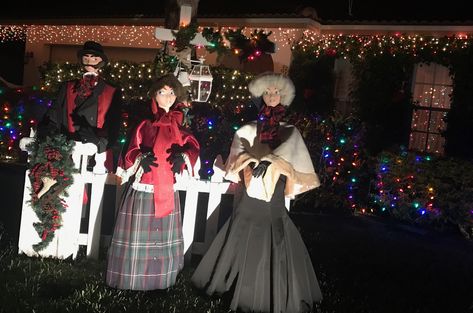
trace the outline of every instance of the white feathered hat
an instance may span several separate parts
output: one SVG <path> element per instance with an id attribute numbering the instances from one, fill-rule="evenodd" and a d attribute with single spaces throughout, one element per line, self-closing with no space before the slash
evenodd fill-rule
<path id="1" fill-rule="evenodd" d="M 281 98 L 281 104 L 285 106 L 289 106 L 293 100 L 295 96 L 295 88 L 293 82 L 289 78 L 282 75 L 271 72 L 267 72 L 259 75 L 254 78 L 249 84 L 248 88 L 253 97 L 261 97 L 268 87 L 275 87 L 280 90 Z"/>

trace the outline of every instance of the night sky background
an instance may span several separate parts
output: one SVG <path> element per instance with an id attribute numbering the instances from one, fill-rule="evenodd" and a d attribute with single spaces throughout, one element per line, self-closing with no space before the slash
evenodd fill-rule
<path id="1" fill-rule="evenodd" d="M 303 8 L 309 6 L 314 7 L 321 21 L 336 20 L 370 20 L 379 21 L 383 20 L 398 21 L 451 21 L 464 22 L 473 20 L 473 10 L 467 9 L 469 1 L 454 0 L 439 2 L 420 0 L 377 1 L 373 0 L 332 0 L 328 1 L 308 0 L 275 1 L 267 0 L 254 1 L 249 0 L 227 1 L 201 0 L 199 4 L 198 17 L 238 16 L 256 14 L 267 16 L 283 14 L 287 15 L 296 14 Z M 136 0 L 131 2 L 122 0 L 102 0 L 100 1 L 43 1 L 29 2 L 26 6 L 22 1 L 8 3 L 10 7 L 1 6 L 0 19 L 22 19 L 80 17 L 163 17 L 165 1 Z"/>

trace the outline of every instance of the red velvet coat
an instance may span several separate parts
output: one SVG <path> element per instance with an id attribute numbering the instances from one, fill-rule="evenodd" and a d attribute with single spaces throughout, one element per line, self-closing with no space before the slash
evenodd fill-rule
<path id="1" fill-rule="evenodd" d="M 185 152 L 193 168 L 199 155 L 199 144 L 194 136 L 182 128 L 183 112 L 171 109 L 167 114 L 161 108 L 156 115 L 154 120 L 145 120 L 138 125 L 131 138 L 129 146 L 127 151 L 118 164 L 121 169 L 126 170 L 133 166 L 138 157 L 144 152 L 148 150 L 152 150 L 156 158 L 157 167 L 151 166 L 151 171 L 143 174 L 139 183 L 149 184 L 154 185 L 155 216 L 160 217 L 168 215 L 174 208 L 173 184 L 175 183 L 174 175 L 171 169 L 172 164 L 167 159 L 170 155 L 170 151 L 171 145 L 176 144 L 180 146 L 186 146 Z"/>

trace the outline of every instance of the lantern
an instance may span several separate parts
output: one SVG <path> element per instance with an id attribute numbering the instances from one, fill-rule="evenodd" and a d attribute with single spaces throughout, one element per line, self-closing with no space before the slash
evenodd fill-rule
<path id="1" fill-rule="evenodd" d="M 212 85 L 213 78 L 211 74 L 209 66 L 203 64 L 203 59 L 200 59 L 199 63 L 193 66 L 189 78 L 191 85 L 190 89 L 191 91 L 191 97 L 192 101 L 201 102 L 206 102 L 210 96 Z"/>
<path id="2" fill-rule="evenodd" d="M 174 75 L 179 81 L 182 85 L 182 86 L 186 87 L 190 86 L 189 74 L 187 72 L 181 65 L 181 61 L 178 61 L 178 63 L 174 72 Z"/>

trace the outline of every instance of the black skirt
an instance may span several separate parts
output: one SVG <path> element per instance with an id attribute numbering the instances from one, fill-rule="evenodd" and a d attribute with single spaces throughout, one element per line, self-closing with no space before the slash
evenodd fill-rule
<path id="1" fill-rule="evenodd" d="M 299 232 L 287 213 L 284 196 L 284 179 L 280 179 L 276 186 L 274 194 L 270 202 L 261 201 L 250 197 L 244 192 L 232 218 L 223 226 L 192 276 L 192 282 L 199 288 L 205 288 L 207 294 L 221 294 L 229 291 L 233 292 L 231 310 L 239 309 L 246 312 L 306 312 L 310 310 L 315 302 L 321 301 L 322 295 L 309 255 Z"/>

